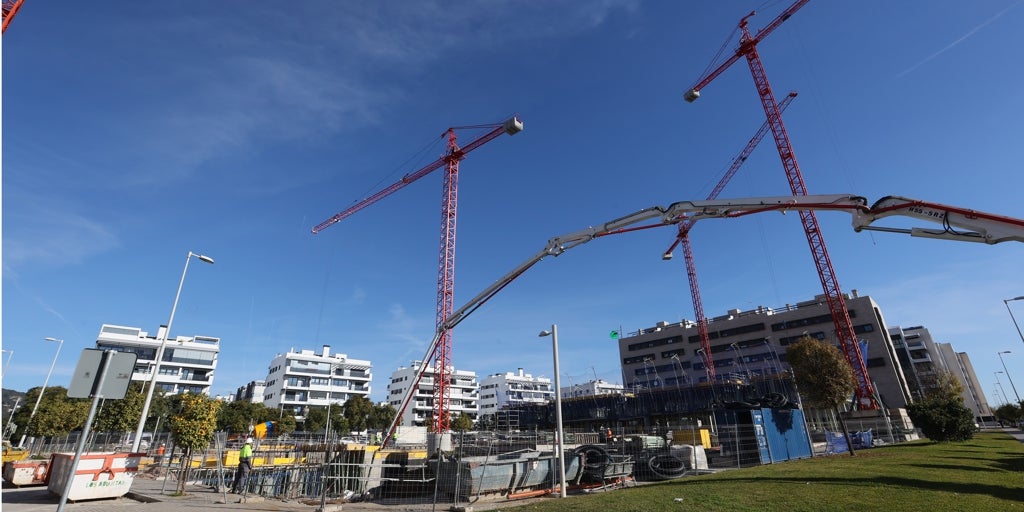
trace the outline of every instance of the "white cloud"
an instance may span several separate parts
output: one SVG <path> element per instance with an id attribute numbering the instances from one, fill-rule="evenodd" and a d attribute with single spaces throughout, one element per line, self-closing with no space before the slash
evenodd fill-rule
<path id="1" fill-rule="evenodd" d="M 5 273 L 9 270 L 15 271 L 19 265 L 28 262 L 38 265 L 55 266 L 80 263 L 93 255 L 103 253 L 120 245 L 117 235 L 111 228 L 101 222 L 75 211 L 73 205 L 38 197 L 34 198 L 27 194 L 16 193 L 12 195 L 5 194 L 6 200 L 3 257 Z M 12 201 L 17 206 L 11 207 Z"/>

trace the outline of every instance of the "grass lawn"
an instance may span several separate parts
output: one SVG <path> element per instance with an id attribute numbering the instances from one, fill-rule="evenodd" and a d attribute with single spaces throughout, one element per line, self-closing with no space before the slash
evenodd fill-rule
<path id="1" fill-rule="evenodd" d="M 696 511 L 850 511 L 867 510 L 943 512 L 948 511 L 1024 511 L 1024 444 L 1001 432 L 981 432 L 968 442 L 939 444 L 922 441 L 858 451 L 854 458 L 846 454 L 793 461 L 685 478 L 654 484 L 587 495 L 572 495 L 564 500 L 552 498 L 533 504 L 513 506 L 516 512 L 549 511 L 623 512 Z"/>

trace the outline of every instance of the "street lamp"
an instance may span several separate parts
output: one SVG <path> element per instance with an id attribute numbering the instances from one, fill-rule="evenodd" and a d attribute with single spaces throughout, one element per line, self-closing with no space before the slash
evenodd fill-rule
<path id="1" fill-rule="evenodd" d="M 4 365 L 2 374 L 6 376 L 9 366 L 10 362 L 13 356 L 14 350 L 12 350 L 2 349 L 2 352 L 9 353 L 7 362 Z"/>
<path id="2" fill-rule="evenodd" d="M 562 407 L 559 371 L 559 360 L 558 343 L 557 324 L 553 324 L 550 331 L 544 330 L 539 333 L 539 337 L 552 336 L 552 342 L 554 373 L 555 400 L 556 412 L 556 449 L 558 453 L 560 488 L 560 497 L 564 499 L 567 495 L 567 486 L 565 472 L 565 465 L 563 440 L 564 434 L 563 430 Z"/>
<path id="3" fill-rule="evenodd" d="M 1004 299 L 1003 301 L 1008 311 L 1022 341 L 1024 343 L 1024 333 L 1022 333 L 1020 325 L 1017 322 L 1008 304 L 1011 301 L 1024 300 L 1024 296 L 1020 296 L 1010 299 Z"/>
<path id="4" fill-rule="evenodd" d="M 43 340 L 58 342 L 58 347 L 48 372 L 42 388 L 40 391 L 35 404 L 30 414 L 30 418 L 26 424 L 26 433 L 23 434 L 19 442 L 19 446 L 23 446 L 24 440 L 27 434 L 27 428 L 31 423 L 36 413 L 51 376 L 62 346 L 64 340 L 51 337 L 47 337 Z"/>
<path id="5" fill-rule="evenodd" d="M 1005 363 L 1002 357 L 1002 354 L 1008 354 L 1012 352 L 1008 350 L 1002 351 L 997 353 L 1004 368 L 1004 372 L 1011 385 L 1011 387 L 1015 395 L 1018 405 L 1021 401 L 1019 395 L 1016 390 L 1011 377 L 1005 365 Z"/>
<path id="6" fill-rule="evenodd" d="M 201 261 L 211 264 L 215 261 L 208 256 L 194 253 L 189 251 L 173 304 L 167 326 L 160 341 L 160 345 L 157 351 L 155 359 L 155 364 L 150 379 L 149 385 L 132 446 L 132 452 L 138 452 L 141 445 L 142 435 L 152 399 L 163 355 L 167 341 L 172 325 L 176 309 L 191 258 L 195 257 Z"/>
<path id="7" fill-rule="evenodd" d="M 1005 390 L 1002 385 L 1000 380 L 999 379 L 998 374 L 1003 373 L 1005 373 L 1001 371 L 995 371 L 994 373 L 996 380 L 998 386 L 1001 391 L 1001 393 L 1004 398 L 1004 403 L 1008 403 L 1008 396 L 1005 392 Z"/>

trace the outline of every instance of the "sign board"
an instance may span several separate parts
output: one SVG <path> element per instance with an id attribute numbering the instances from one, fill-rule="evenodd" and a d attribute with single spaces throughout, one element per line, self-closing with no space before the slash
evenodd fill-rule
<path id="1" fill-rule="evenodd" d="M 112 352 L 107 367 L 103 387 L 93 394 L 93 389 L 100 376 L 101 365 L 105 350 L 97 349 L 84 349 L 71 379 L 67 394 L 68 398 L 90 398 L 97 396 L 106 399 L 123 399 L 126 394 L 137 359 L 137 354 L 125 352 Z"/>

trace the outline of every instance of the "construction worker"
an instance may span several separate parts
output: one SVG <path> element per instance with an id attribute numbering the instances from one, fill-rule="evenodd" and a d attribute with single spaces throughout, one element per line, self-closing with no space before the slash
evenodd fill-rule
<path id="1" fill-rule="evenodd" d="M 246 482 L 248 475 L 252 468 L 253 444 L 253 439 L 248 437 L 240 452 L 239 462 L 234 481 L 232 486 L 231 493 L 239 493 L 244 492 Z"/>
<path id="2" fill-rule="evenodd" d="M 155 464 L 160 464 L 165 453 L 165 443 L 161 443 L 156 451 L 156 455 L 154 458 Z"/>

